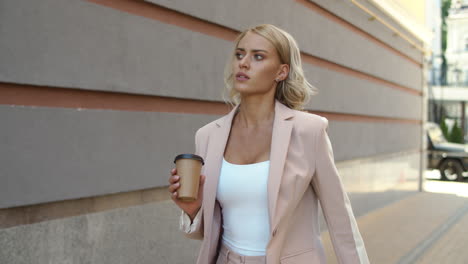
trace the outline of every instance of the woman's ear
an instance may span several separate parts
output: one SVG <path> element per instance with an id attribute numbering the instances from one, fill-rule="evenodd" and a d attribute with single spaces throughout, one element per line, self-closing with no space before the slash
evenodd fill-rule
<path id="1" fill-rule="evenodd" d="M 281 81 L 285 80 L 285 78 L 286 80 L 289 74 L 289 70 L 290 68 L 288 64 L 281 64 L 280 67 L 279 73 L 277 79 L 279 79 Z"/>

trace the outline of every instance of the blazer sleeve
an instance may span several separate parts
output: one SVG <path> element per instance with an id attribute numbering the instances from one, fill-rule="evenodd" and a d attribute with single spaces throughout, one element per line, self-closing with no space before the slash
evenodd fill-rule
<path id="1" fill-rule="evenodd" d="M 179 229 L 183 232 L 185 236 L 191 239 L 202 240 L 204 235 L 203 203 L 197 214 L 191 223 L 189 216 L 181 209 L 181 215 L 179 219 Z M 200 153 L 204 152 L 201 150 L 202 145 L 202 138 L 201 133 L 199 128 L 195 135 L 195 154 L 204 157 L 206 157 Z"/>
<path id="2" fill-rule="evenodd" d="M 181 214 L 179 222 L 179 229 L 183 232 L 185 236 L 191 239 L 203 240 L 203 223 L 202 212 L 203 208 L 200 208 L 200 209 L 197 214 L 193 220 L 193 222 L 191 222 L 190 217 L 182 210 L 181 209 Z"/>
<path id="3" fill-rule="evenodd" d="M 328 134 L 328 120 L 322 117 L 321 125 L 316 137 L 315 148 L 316 159 L 315 170 L 315 174 L 312 178 L 312 185 L 319 199 L 325 219 L 327 223 L 329 232 L 335 251 L 339 263 L 353 264 L 357 263 L 362 264 L 369 262 L 364 243 L 359 231 L 351 206 L 349 199 L 345 191 L 336 167 L 334 161 L 334 156 L 331 143 Z"/>

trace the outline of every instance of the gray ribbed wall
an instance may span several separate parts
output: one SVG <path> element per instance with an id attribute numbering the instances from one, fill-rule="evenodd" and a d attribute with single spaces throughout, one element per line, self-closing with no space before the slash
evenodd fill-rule
<path id="1" fill-rule="evenodd" d="M 23 0 L 15 1 L 2 1 L 0 12 L 0 31 L 2 38 L 0 45 L 0 61 L 5 62 L 0 64 L 0 81 L 18 83 L 96 90 L 212 100 L 219 100 L 222 86 L 222 72 L 226 56 L 230 46 L 230 42 L 205 35 L 172 25 L 132 15 L 91 3 L 80 1 L 45 0 L 32 2 Z"/>
<path id="2" fill-rule="evenodd" d="M 349 67 L 364 72 L 419 90 L 421 89 L 422 80 L 421 69 L 404 59 L 356 34 L 294 1 L 271 0 L 267 6 L 264 1 L 255 1 L 243 0 L 239 1 L 219 0 L 205 0 L 202 4 L 186 1 L 148 0 L 152 2 L 222 25 L 239 30 L 260 23 L 274 23 L 292 34 L 298 42 L 302 51 Z M 376 32 L 376 26 L 382 33 L 388 30 L 380 23 L 368 23 L 362 26 L 362 19 L 368 17 L 360 10 L 353 6 L 347 1 L 310 1 L 313 2 L 330 2 L 334 4 L 328 4 L 330 11 L 339 13 L 346 9 L 348 16 L 352 23 L 356 17 L 361 24 L 364 31 Z M 414 49 L 407 45 L 398 45 L 403 53 L 414 56 L 419 62 L 423 59 Z M 393 46 L 393 42 L 389 33 L 385 38 L 386 43 Z"/>
<path id="3" fill-rule="evenodd" d="M 49 0 L 45 1 L 2 1 L 0 12 L 0 61 L 9 63 L 0 63 L 0 81 L 5 82 L 166 96 L 221 101 L 222 70 L 232 43 L 218 38 L 87 2 Z M 217 116 L 184 115 L 171 119 L 169 114 L 84 110 L 1 107 L 1 115 L 9 117 L 8 129 L 0 131 L 3 138 L 8 138 L 0 155 L 15 160 L 2 166 L 2 177 L 8 179 L 8 183 L 1 192 L 1 207 L 43 202 L 58 199 L 66 199 L 164 185 L 170 154 L 154 153 L 155 149 L 142 146 L 164 144 L 167 149 L 181 150 L 191 140 L 194 129 Z M 421 70 L 418 66 L 340 25 L 293 1 L 278 1 L 273 5 L 265 6 L 259 2 L 250 3 L 245 9 L 246 1 L 205 1 L 194 6 L 189 2 L 154 1 L 162 5 L 238 30 L 255 23 L 272 22 L 291 32 L 304 52 L 417 90 L 421 89 Z M 413 119 L 418 120 L 421 116 L 421 97 L 377 83 L 309 64 L 303 63 L 309 80 L 321 91 L 309 104 L 310 109 L 342 113 Z M 415 148 L 419 146 L 419 126 L 400 124 L 365 124 L 332 121 L 331 135 L 339 159 L 355 158 Z M 346 16 L 368 32 L 386 31 L 379 23 L 363 23 L 363 12 L 345 2 L 335 1 L 330 10 L 339 14 L 347 10 Z M 118 147 L 113 145 L 91 144 L 87 141 L 104 142 L 109 135 L 124 140 L 131 140 L 141 133 L 147 139 L 127 146 L 127 151 L 136 155 L 113 154 Z M 64 174 L 71 162 L 67 159 L 70 148 L 84 156 L 93 153 L 103 162 L 75 163 L 71 173 Z M 381 33 L 378 37 L 412 57 L 418 58 L 417 51 Z M 32 192 L 21 183 L 38 180 L 52 183 L 39 192 Z M 47 146 L 39 139 L 49 134 L 45 128 L 53 128 L 51 135 L 67 135 L 73 139 L 73 145 L 66 145 L 59 136 L 49 138 Z M 32 139 L 26 147 L 20 132 L 26 128 Z M 134 169 L 118 170 L 109 165 L 109 160 Z M 69 120 L 71 114 L 76 121 L 74 128 L 61 124 L 65 120 Z M 68 191 L 67 182 L 71 179 L 81 187 Z M 26 126 L 30 120 L 40 120 L 44 126 Z M 173 134 L 170 129 L 176 127 L 186 132 Z M 120 179 L 110 187 L 103 183 Z M 258 13 L 254 5 L 261 5 L 263 11 Z M 11 155 L 26 150 L 29 155 Z M 27 168 L 17 166 L 28 163 Z M 132 180 L 124 180 L 131 175 Z M 54 159 L 47 158 L 56 154 Z"/>
<path id="4" fill-rule="evenodd" d="M 220 93 L 222 85 L 222 70 L 232 43 L 183 28 L 136 16 L 91 3 L 74 1 L 46 0 L 36 4 L 25 1 L 6 1 L 1 9 L 2 36 L 0 60 L 11 62 L 0 66 L 1 81 L 113 91 L 214 100 L 221 100 Z M 292 1 L 279 1 L 270 12 L 264 11 L 264 17 L 255 13 L 256 8 L 248 8 L 243 19 L 227 16 L 222 21 L 209 9 L 201 8 L 198 17 L 239 30 L 259 22 L 272 22 L 289 31 L 296 38 L 303 52 L 418 90 L 422 89 L 421 68 L 378 45 Z M 208 6 L 221 6 L 233 14 L 240 13 L 237 1 L 206 1 Z M 334 85 L 338 90 L 349 86 L 345 80 Z M 321 82 L 320 76 L 311 76 L 310 81 L 314 84 Z M 320 90 L 333 89 L 333 87 L 316 85 Z M 408 53 L 415 50 L 407 46 L 402 52 Z M 354 14 L 360 17 L 363 13 L 356 9 Z M 278 19 L 288 19 L 289 23 Z M 180 7 L 180 11 L 188 11 Z"/>
<path id="5" fill-rule="evenodd" d="M 212 116 L 171 113 L 109 111 L 111 110 L 86 110 L 64 109 L 0 106 L 0 120 L 8 125 L 0 129 L 0 137 L 2 145 L 0 156 L 1 163 L 0 208 L 29 204 L 32 204 L 134 190 L 166 185 L 169 172 L 173 167 L 173 158 L 179 153 L 194 153 L 194 135 L 197 128 L 212 120 Z"/>

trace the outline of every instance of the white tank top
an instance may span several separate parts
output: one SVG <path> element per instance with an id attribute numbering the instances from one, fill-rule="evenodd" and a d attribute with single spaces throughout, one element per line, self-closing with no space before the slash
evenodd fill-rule
<path id="1" fill-rule="evenodd" d="M 229 246 L 239 254 L 247 256 L 264 256 L 269 237 L 269 220 L 268 207 L 267 186 L 270 162 L 266 161 L 252 164 L 241 165 L 229 163 L 223 158 L 222 166 L 217 191 L 217 199 L 222 208 L 223 224 L 223 230 L 222 240 Z"/>

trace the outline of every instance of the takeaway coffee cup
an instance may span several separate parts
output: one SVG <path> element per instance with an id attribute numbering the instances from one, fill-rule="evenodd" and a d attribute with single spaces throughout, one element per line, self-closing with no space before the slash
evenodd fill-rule
<path id="1" fill-rule="evenodd" d="M 178 199 L 185 201 L 192 201 L 196 200 L 198 196 L 199 184 L 200 179 L 201 169 L 204 164 L 203 158 L 197 155 L 193 154 L 181 154 L 176 156 L 174 162 L 176 165 L 177 173 L 180 177 L 179 181 L 180 185 L 178 192 Z"/>

